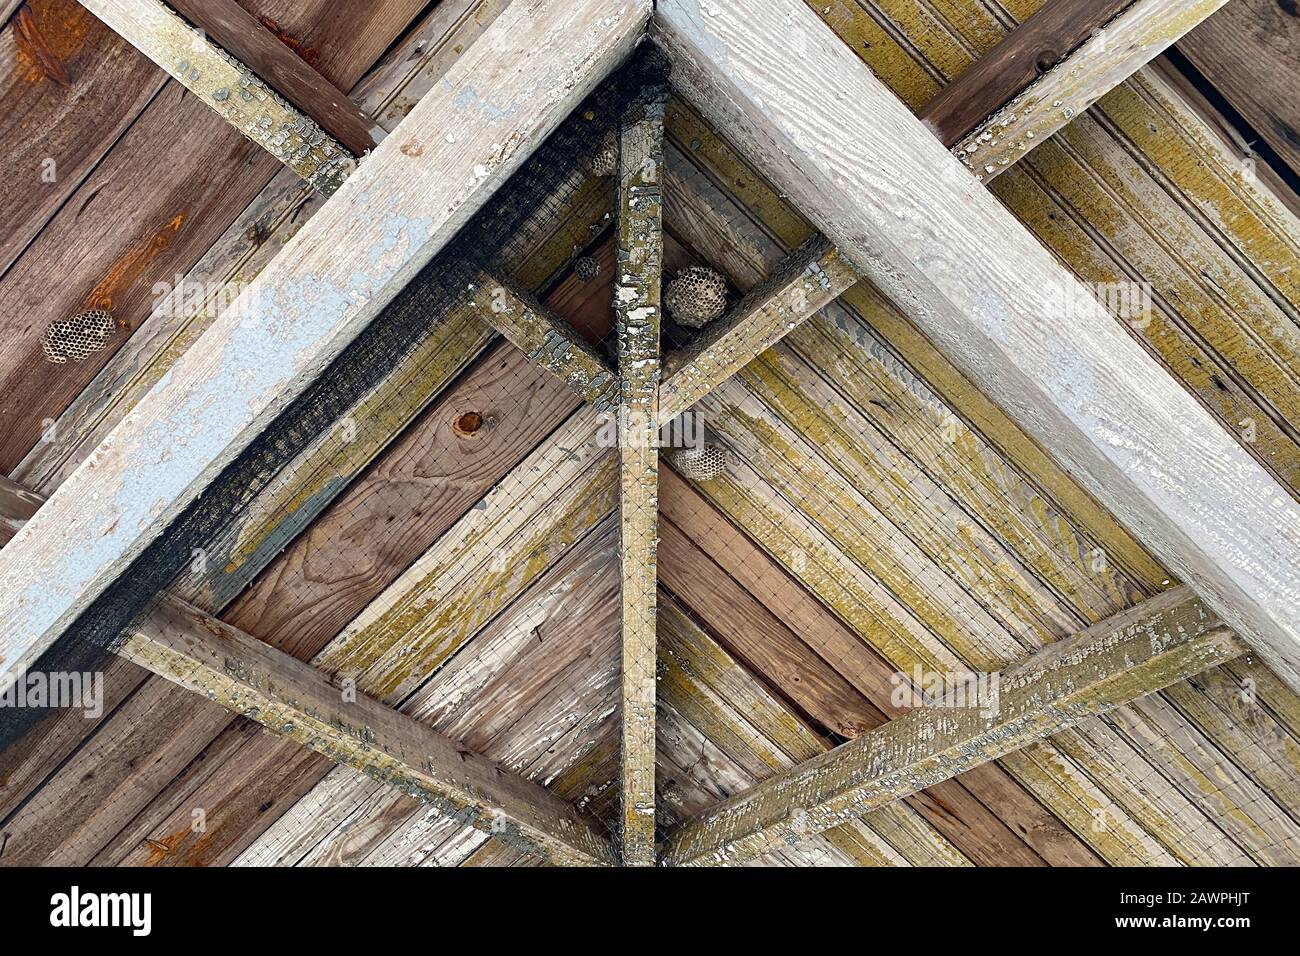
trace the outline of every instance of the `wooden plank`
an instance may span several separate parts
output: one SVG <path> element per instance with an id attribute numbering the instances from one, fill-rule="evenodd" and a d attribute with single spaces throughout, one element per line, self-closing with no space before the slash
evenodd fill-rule
<path id="1" fill-rule="evenodd" d="M 989 117 L 1006 105 L 1042 74 L 1052 69 L 1124 9 L 1133 4 L 1134 0 L 1047 0 L 1039 10 L 1013 30 L 1006 38 L 981 56 L 929 102 L 920 116 L 946 146 L 953 147 Z"/>
<path id="2" fill-rule="evenodd" d="M 822 227 L 822 231 L 916 322 L 972 380 L 980 385 L 1142 538 L 1289 682 L 1300 688 L 1300 627 L 1293 610 L 1300 593 L 1300 508 L 1276 483 L 1134 340 L 993 198 L 979 191 L 950 156 L 842 44 L 828 42 L 827 27 L 802 5 L 790 3 L 784 15 L 773 9 L 766 23 L 730 4 L 717 4 L 703 21 L 672 0 L 656 9 L 659 32 L 676 62 L 675 79 L 714 118 L 740 131 L 740 147 Z M 796 75 L 776 90 L 764 68 L 793 44 L 807 52 Z M 827 83 L 845 91 L 833 104 L 819 92 Z"/>
<path id="3" fill-rule="evenodd" d="M 42 497 L 28 490 L 10 479 L 0 475 L 0 547 L 6 544 L 36 512 L 44 501 Z"/>
<path id="4" fill-rule="evenodd" d="M 1291 169 L 1300 175 L 1300 85 L 1294 66 L 1300 54 L 1300 20 L 1294 7 L 1277 0 L 1235 0 L 1181 39 L 1176 47 L 1201 72 Z"/>
<path id="5" fill-rule="evenodd" d="M 622 756 L 621 811 L 623 864 L 653 866 L 655 854 L 655 673 L 658 518 L 658 397 L 660 370 L 661 279 L 663 264 L 662 194 L 664 118 L 667 95 L 666 83 L 646 88 L 629 109 L 620 134 L 615 305 L 620 390 L 617 411 L 617 431 L 620 454 L 619 483 L 622 664 Z"/>
<path id="6" fill-rule="evenodd" d="M 660 390 L 659 422 L 670 421 L 777 341 L 806 318 L 838 296 L 857 281 L 857 271 L 819 235 L 790 255 L 786 263 L 763 284 L 749 291 L 724 319 L 711 325 L 686 351 L 668 356 L 664 364 L 664 381 Z"/>
<path id="7" fill-rule="evenodd" d="M 233 0 L 172 0 L 169 5 L 198 27 L 250 71 L 313 120 L 356 157 L 374 148 L 373 121 L 344 94 L 318 73 L 250 13 Z"/>
<path id="8" fill-rule="evenodd" d="M 1245 648 L 1187 588 L 1178 588 L 1049 647 L 1001 674 L 996 691 L 975 701 L 956 692 L 776 777 L 696 818 L 666 839 L 664 862 L 671 865 L 735 863 L 773 846 L 778 841 L 818 832 L 1045 737 L 1094 714 L 1101 713 L 1245 653 Z"/>
<path id="9" fill-rule="evenodd" d="M 982 181 L 989 181 L 1014 162 L 1016 158 L 1068 124 L 1073 119 L 1227 2 L 1223 0 L 1137 0 L 1062 62 L 1031 85 L 953 146 L 953 152 Z"/>
<path id="10" fill-rule="evenodd" d="M 278 158 L 321 192 L 333 194 L 356 165 L 354 157 L 307 117 L 297 111 L 242 63 L 232 58 L 158 0 L 83 0 L 83 5 L 249 138 Z"/>
<path id="11" fill-rule="evenodd" d="M 386 140 L 335 203 L 329 203 L 142 402 L 83 468 L 67 481 L 0 557 L 0 572 L 10 586 L 0 608 L 6 687 L 120 572 L 382 308 L 562 118 L 630 49 L 648 16 L 646 4 L 589 0 L 563 9 L 509 7 L 407 118 L 403 135 Z M 515 105 L 512 109 L 484 108 L 482 97 Z M 522 55 L 530 69 L 514 73 L 509 65 Z M 203 437 L 186 448 L 179 441 L 193 430 Z M 106 502 L 105 509 L 87 513 L 86 500 Z M 463 130 L 454 143 L 446 143 L 446 128 Z"/>
<path id="12" fill-rule="evenodd" d="M 489 832 L 521 849 L 565 865 L 589 865 L 613 862 L 607 843 L 570 805 L 539 786 L 503 769 L 500 765 L 360 692 L 351 700 L 320 671 L 189 606 L 168 599 L 126 635 L 119 652 L 128 659 L 338 763 L 354 767 L 437 807 L 442 813 Z"/>

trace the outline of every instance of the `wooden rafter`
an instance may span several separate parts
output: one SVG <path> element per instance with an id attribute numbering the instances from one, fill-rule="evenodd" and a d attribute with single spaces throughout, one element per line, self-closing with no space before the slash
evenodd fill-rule
<path id="1" fill-rule="evenodd" d="M 66 482 L 0 556 L 0 571 L 8 585 L 0 602 L 0 647 L 6 688 L 121 572 L 401 289 L 595 84 L 625 57 L 642 31 L 650 10 L 644 0 L 586 0 L 576 4 L 510 5 L 403 122 L 401 134 L 385 140 L 343 193 L 328 202 L 78 471 Z M 88 512 L 85 501 L 101 503 Z"/>
<path id="2" fill-rule="evenodd" d="M 654 832 L 656 620 L 658 513 L 658 405 L 663 245 L 662 220 L 663 135 L 667 88 L 652 85 L 630 108 L 620 135 L 616 280 L 615 291 L 620 389 L 617 423 L 620 458 L 620 531 L 622 635 L 622 748 L 621 813 L 624 865 L 653 865 L 655 850 Z"/>
<path id="3" fill-rule="evenodd" d="M 1065 59 L 957 142 L 952 151 L 984 182 L 996 177 L 1024 154 L 1064 126 L 1222 6 L 1228 0 L 1137 0 Z"/>
<path id="4" fill-rule="evenodd" d="M 324 129 L 354 155 L 360 155 L 374 148 L 373 122 L 340 90 L 318 73 L 250 13 L 233 0 L 170 0 L 169 5 L 199 27 L 227 52 Z"/>
<path id="5" fill-rule="evenodd" d="M 182 19 L 159 0 L 84 0 L 83 5 L 239 130 L 297 172 L 322 193 L 332 194 L 356 165 L 353 155 L 244 66 L 220 49 L 205 34 Z"/>
<path id="6" fill-rule="evenodd" d="M 1104 712 L 1240 656 L 1246 649 L 1185 586 L 1165 593 L 1042 650 L 994 678 L 982 674 L 978 684 L 957 684 L 943 698 L 930 702 L 816 758 L 788 770 L 692 819 L 666 838 L 663 862 L 672 866 L 740 863 L 779 845 L 830 829 L 1065 729 L 1087 717 Z"/>
<path id="7" fill-rule="evenodd" d="M 675 61 L 675 81 L 714 123 L 737 131 L 740 150 L 771 180 L 973 380 L 1120 518 L 1293 686 L 1300 687 L 1300 627 L 1293 612 L 1300 590 L 1300 508 L 1246 452 L 1014 218 L 971 179 L 915 117 L 803 5 L 790 0 L 755 10 L 733 1 L 712 4 L 706 18 L 687 2 L 668 0 L 657 7 L 657 31 Z M 793 47 L 804 52 L 779 81 L 766 67 Z"/>
<path id="8" fill-rule="evenodd" d="M 437 808 L 440 813 L 490 833 L 518 849 L 558 865 L 606 865 L 613 862 L 612 848 L 589 821 L 558 796 L 351 686 L 332 683 L 323 672 L 173 596 L 165 595 L 143 620 L 124 633 L 119 656 L 262 725 L 271 732 L 309 748 L 338 763 L 359 770 Z M 42 498 L 7 479 L 0 478 L 0 546 L 8 529 L 19 526 L 39 508 Z"/>

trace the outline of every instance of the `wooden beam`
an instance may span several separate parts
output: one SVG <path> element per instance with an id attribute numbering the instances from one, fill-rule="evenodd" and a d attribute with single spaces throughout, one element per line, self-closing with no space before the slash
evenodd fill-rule
<path id="1" fill-rule="evenodd" d="M 1012 217 L 804 5 L 788 0 L 758 9 L 720 0 L 701 18 L 686 0 L 665 0 L 657 6 L 658 33 L 675 61 L 674 80 L 716 125 L 736 131 L 736 146 L 816 224 L 863 273 L 896 302 L 940 349 L 1183 579 L 1292 686 L 1300 689 L 1300 508 L 1195 399 L 1165 372 L 1114 316 Z M 777 78 L 765 65 L 800 50 L 793 67 Z"/>
<path id="2" fill-rule="evenodd" d="M 355 166 L 354 157 L 312 121 L 290 105 L 240 62 L 232 58 L 158 0 L 82 0 L 83 5 L 239 130 L 325 194 L 333 194 Z"/>
<path id="3" fill-rule="evenodd" d="M 841 294 L 858 280 L 857 270 L 833 249 L 825 237 L 815 236 L 788 257 L 786 263 L 768 281 L 748 292 L 723 320 L 710 326 L 689 348 L 667 358 L 660 395 L 659 417 L 662 424 L 676 417 L 778 341 L 798 324 Z"/>
<path id="4" fill-rule="evenodd" d="M 621 809 L 624 865 L 648 866 L 654 864 L 655 844 L 654 827 L 656 620 L 658 517 L 658 401 L 663 247 L 662 216 L 663 135 L 667 86 L 651 88 L 630 107 L 620 137 L 615 307 L 620 386 L 617 423 L 620 458 L 620 528 L 622 635 L 622 750 Z"/>
<path id="5" fill-rule="evenodd" d="M 443 815 L 490 833 L 522 851 L 562 865 L 605 865 L 613 862 L 611 849 L 595 828 L 561 797 L 443 736 L 427 725 L 351 688 L 334 686 L 321 671 L 176 599 L 168 598 L 126 634 L 118 654 L 338 763 L 359 770 L 437 808 Z"/>
<path id="6" fill-rule="evenodd" d="M 790 840 L 819 833 L 1061 731 L 1092 715 L 1100 714 L 1240 656 L 1246 649 L 1185 586 L 1162 594 L 1063 641 L 1052 644 L 999 675 L 982 675 L 984 692 L 972 696 L 969 686 L 954 685 L 948 694 L 824 754 L 784 772 L 698 816 L 667 837 L 663 860 L 668 865 L 716 865 L 742 862 Z"/>
<path id="7" fill-rule="evenodd" d="M 921 115 L 946 147 L 953 147 L 989 117 L 1011 101 L 1042 74 L 1048 72 L 1135 0 L 1048 0 L 1043 6 L 999 43 L 979 58 L 927 104 Z"/>
<path id="8" fill-rule="evenodd" d="M 982 182 L 995 178 L 1023 154 L 1060 129 L 1226 3 L 1228 0 L 1137 0 L 1069 56 L 986 119 L 953 146 L 953 151 Z M 932 122 L 928 107 L 923 117 Z M 934 131 L 942 135 L 942 126 Z"/>
<path id="9" fill-rule="evenodd" d="M 630 52 L 649 15 L 648 0 L 582 0 L 576 3 L 511 4 L 405 119 L 401 134 L 392 135 L 226 311 L 0 554 L 0 576 L 6 585 L 0 598 L 0 690 L 41 653 L 357 334 L 443 246 L 587 92 Z"/>
<path id="10" fill-rule="evenodd" d="M 617 402 L 619 382 L 616 374 L 599 354 L 576 334 L 570 326 L 525 291 L 501 277 L 483 274 L 468 292 L 472 300 L 482 307 L 483 315 L 497 331 L 541 366 L 564 380 L 575 392 L 602 412 L 612 410 Z"/>
<path id="11" fill-rule="evenodd" d="M 169 0 L 169 5 L 202 30 L 223 49 L 243 63 L 250 71 L 318 124 L 354 155 L 360 155 L 374 148 L 376 124 L 345 95 L 234 0 Z"/>

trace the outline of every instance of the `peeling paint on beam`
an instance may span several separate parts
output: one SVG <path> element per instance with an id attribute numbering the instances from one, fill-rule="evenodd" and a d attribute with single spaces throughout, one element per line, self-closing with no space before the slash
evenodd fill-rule
<path id="1" fill-rule="evenodd" d="M 719 865 L 743 862 L 786 842 L 819 833 L 1047 737 L 1081 721 L 1241 656 L 1247 648 L 1184 586 L 1165 593 L 1063 641 L 1052 644 L 999 675 L 996 693 L 973 706 L 951 696 L 917 709 L 774 778 L 700 815 L 666 838 L 663 861 L 667 865 Z"/>
<path id="2" fill-rule="evenodd" d="M 650 11 L 646 0 L 586 0 L 536 7 L 512 3 L 382 145 L 64 484 L 0 555 L 0 575 L 8 585 L 0 595 L 0 690 L 6 689 L 191 501 L 279 414 L 442 247 L 583 97 L 626 56 L 641 34 Z M 446 130 L 455 128 L 457 141 L 448 144 Z"/>
<path id="3" fill-rule="evenodd" d="M 631 109 L 621 134 L 615 296 L 621 393 L 617 412 L 620 460 L 620 493 L 622 648 L 622 756 L 621 809 L 624 865 L 649 866 L 655 862 L 655 714 L 658 509 L 658 393 L 660 373 L 661 278 L 663 257 L 662 198 L 664 124 L 667 90 L 651 93 Z"/>
<path id="4" fill-rule="evenodd" d="M 357 165 L 353 156 L 313 121 L 289 104 L 241 63 L 211 42 L 203 32 L 193 27 L 157 0 L 83 0 L 84 6 L 235 127 L 327 196 L 335 192 Z"/>

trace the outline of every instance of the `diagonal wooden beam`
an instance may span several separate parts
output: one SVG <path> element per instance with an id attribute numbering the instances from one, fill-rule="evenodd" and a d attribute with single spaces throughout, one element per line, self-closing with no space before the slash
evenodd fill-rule
<path id="1" fill-rule="evenodd" d="M 205 32 L 217 44 L 324 129 L 355 156 L 373 149 L 376 124 L 344 94 L 278 38 L 254 16 L 233 0 L 169 0 L 168 4 Z"/>
<path id="2" fill-rule="evenodd" d="M 0 555 L 0 691 L 37 658 L 313 379 L 450 239 L 587 92 L 629 53 L 649 16 L 648 0 L 581 0 L 575 3 L 510 4 L 348 182 L 313 218 L 55 494 Z"/>
<path id="3" fill-rule="evenodd" d="M 608 865 L 614 861 L 613 850 L 592 824 L 558 795 L 437 733 L 434 729 L 355 689 L 332 684 L 323 672 L 171 595 L 165 595 L 141 622 L 129 628 L 116 652 L 124 658 L 259 723 L 271 731 L 437 807 L 444 815 L 493 834 L 517 849 L 558 865 Z M 8 479 L 0 477 L 0 545 L 6 529 L 20 525 L 40 507 L 41 498 Z"/>
<path id="4" fill-rule="evenodd" d="M 999 43 L 981 56 L 932 99 L 922 112 L 922 116 L 945 146 L 954 146 L 1043 75 L 1053 69 L 1124 9 L 1134 4 L 1134 0 L 1047 0 L 1040 9 L 1013 30 Z"/>
<path id="5" fill-rule="evenodd" d="M 1163 0 L 1115 0 L 1093 3 L 1082 0 L 1053 0 L 959 77 L 920 111 L 920 118 L 987 185 L 1184 33 L 1227 1 L 1207 0 L 1189 5 Z M 686 351 L 667 357 L 660 420 L 669 422 L 854 283 L 857 271 L 824 239 L 814 238 L 809 245 L 822 248 L 820 256 L 807 257 L 807 248 L 792 253 L 779 275 L 752 293 Z M 1045 60 L 1056 64 L 1039 79 L 1038 66 Z"/>
<path id="6" fill-rule="evenodd" d="M 605 359 L 575 333 L 572 327 L 515 284 L 499 276 L 483 274 L 468 291 L 474 302 L 483 308 L 483 315 L 497 331 L 541 366 L 565 381 L 575 392 L 601 412 L 612 411 L 618 399 L 619 379 Z"/>
<path id="7" fill-rule="evenodd" d="M 622 745 L 621 808 L 624 865 L 648 866 L 654 864 L 656 618 L 658 515 L 658 400 L 661 310 L 660 303 L 663 250 L 662 213 L 663 135 L 667 85 L 652 84 L 630 108 L 620 136 L 615 304 L 620 386 L 617 425 L 620 454 L 620 536 L 622 636 Z"/>
<path id="8" fill-rule="evenodd" d="M 244 134 L 302 176 L 310 185 L 328 195 L 336 191 L 355 166 L 355 157 L 310 119 L 302 114 L 251 71 L 158 0 L 80 0 L 86 8 Z"/>
<path id="9" fill-rule="evenodd" d="M 979 675 L 983 683 L 964 684 L 954 675 L 947 694 L 830 751 L 782 773 L 688 821 L 666 839 L 662 863 L 669 865 L 716 865 L 743 862 L 784 843 L 820 833 L 1070 727 L 1086 717 L 1102 713 L 1240 656 L 1247 648 L 1185 587 L 1178 587 L 1044 649 L 998 675 Z"/>
<path id="10" fill-rule="evenodd" d="M 1225 4 L 1228 0 L 1136 0 L 1071 54 L 954 144 L 953 151 L 982 182 L 996 177 L 1036 145 L 1052 135 Z"/>
<path id="11" fill-rule="evenodd" d="M 966 171 L 805 5 L 787 0 L 751 10 L 735 0 L 717 0 L 702 17 L 688 0 L 665 0 L 657 6 L 658 34 L 675 61 L 674 79 L 714 124 L 737 132 L 736 146 L 883 292 L 892 298 L 955 365 L 1052 454 L 1171 570 L 1185 581 L 1293 687 L 1300 688 L 1300 506 L 1147 352 L 1129 331 Z M 797 49 L 793 67 L 777 76 L 765 65 Z"/>
<path id="12" fill-rule="evenodd" d="M 665 359 L 664 380 L 660 392 L 659 418 L 662 423 L 675 418 L 733 375 L 803 321 L 858 281 L 857 271 L 822 236 L 815 236 L 788 257 L 783 265 L 769 280 L 749 292 L 722 320 L 710 326 L 693 345 Z"/>
<path id="13" fill-rule="evenodd" d="M 438 808 L 442 814 L 490 833 L 523 851 L 560 865 L 605 865 L 613 862 L 612 851 L 595 827 L 559 796 L 447 738 L 430 727 L 348 687 L 334 686 L 320 670 L 170 597 L 126 634 L 118 654 L 342 765 L 352 767 Z"/>

